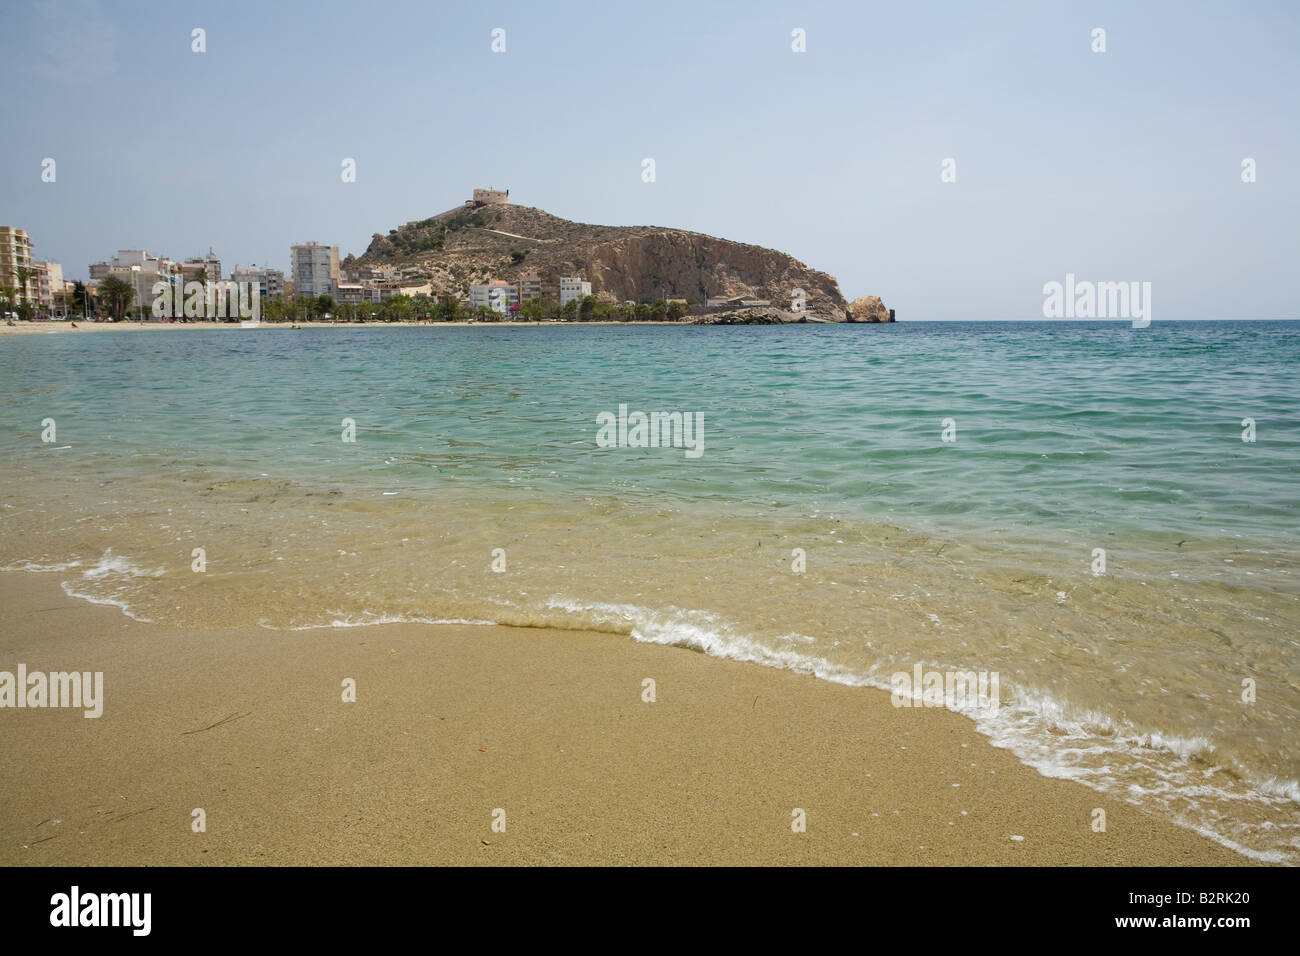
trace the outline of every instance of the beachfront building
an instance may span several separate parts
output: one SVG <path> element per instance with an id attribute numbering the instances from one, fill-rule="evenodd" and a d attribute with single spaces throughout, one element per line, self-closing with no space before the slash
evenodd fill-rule
<path id="1" fill-rule="evenodd" d="M 379 291 L 371 286 L 356 282 L 340 282 L 335 285 L 333 296 L 337 305 L 360 305 L 364 303 L 371 303 L 378 302 Z"/>
<path id="2" fill-rule="evenodd" d="M 390 301 L 394 296 L 403 295 L 414 298 L 416 296 L 432 296 L 433 292 L 432 285 L 427 280 L 411 279 L 402 280 L 372 279 L 367 278 L 357 282 L 341 282 L 336 285 L 335 301 L 340 304 L 358 305 L 367 303 L 376 304 Z"/>
<path id="3" fill-rule="evenodd" d="M 135 295 L 131 308 L 132 313 L 151 308 L 154 300 L 153 286 L 160 281 L 170 282 L 182 276 L 182 264 L 170 259 L 153 256 L 143 250 L 119 250 L 112 260 L 90 264 L 90 279 L 96 283 L 111 276 L 127 282 L 135 289 Z"/>
<path id="4" fill-rule="evenodd" d="M 340 281 L 338 246 L 323 246 L 315 242 L 309 242 L 291 246 L 292 281 L 295 298 L 313 298 L 325 295 L 333 295 Z"/>
<path id="5" fill-rule="evenodd" d="M 471 309 L 487 307 L 504 315 L 508 313 L 511 305 L 517 305 L 519 301 L 519 293 L 515 286 L 503 280 L 493 280 L 487 283 L 470 285 L 469 305 Z"/>
<path id="6" fill-rule="evenodd" d="M 126 268 L 117 268 L 110 270 L 109 276 L 121 279 L 133 287 L 135 295 L 130 308 L 130 312 L 143 314 L 153 307 L 154 297 L 154 285 L 160 281 L 171 282 L 179 277 L 171 268 L 179 265 L 168 260 L 169 268 L 153 270 L 137 264 Z"/>
<path id="7" fill-rule="evenodd" d="M 134 271 L 149 276 L 167 278 L 182 275 L 181 264 L 167 258 L 153 256 L 143 250 L 118 250 L 116 256 L 111 260 L 90 264 L 90 276 L 92 280 L 98 281 L 112 274 Z"/>
<path id="8" fill-rule="evenodd" d="M 519 302 L 525 302 L 537 299 L 554 302 L 558 302 L 560 298 L 560 284 L 552 278 L 544 278 L 536 274 L 521 277 L 517 282 L 516 286 Z"/>
<path id="9" fill-rule="evenodd" d="M 201 270 L 208 281 L 220 281 L 222 277 L 221 262 L 210 249 L 209 253 L 203 257 L 193 257 L 185 261 L 181 267 L 186 281 L 194 281 Z"/>
<path id="10" fill-rule="evenodd" d="M 579 301 L 583 298 L 591 295 L 592 291 L 591 282 L 583 280 L 579 277 L 560 277 L 559 285 L 560 304 L 562 308 L 571 301 Z"/>
<path id="11" fill-rule="evenodd" d="M 247 267 L 237 264 L 231 272 L 230 279 L 236 282 L 255 283 L 262 297 L 278 298 L 285 296 L 285 277 L 282 271 L 264 267 L 258 267 L 254 264 Z"/>
<path id="12" fill-rule="evenodd" d="M 15 298 L 21 299 L 23 295 L 23 284 L 19 278 L 19 269 L 34 269 L 31 252 L 32 244 L 30 235 L 24 230 L 7 226 L 0 226 L 0 286 L 7 286 L 16 290 Z M 33 301 L 34 295 L 29 280 L 27 292 L 27 301 Z"/>
<path id="13" fill-rule="evenodd" d="M 65 286 L 60 263 L 46 261 L 37 261 L 32 264 L 36 273 L 29 282 L 29 291 L 39 311 L 49 315 L 62 313 L 56 306 L 56 299 L 62 300 Z"/>

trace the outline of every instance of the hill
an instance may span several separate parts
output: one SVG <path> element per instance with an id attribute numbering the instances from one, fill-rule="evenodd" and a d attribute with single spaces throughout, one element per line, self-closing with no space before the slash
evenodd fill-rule
<path id="1" fill-rule="evenodd" d="M 764 299 L 788 309 L 796 289 L 804 290 L 808 312 L 825 320 L 844 321 L 849 309 L 835 279 L 778 251 L 683 230 L 649 226 L 615 227 L 572 222 L 533 207 L 510 204 L 465 205 L 422 220 L 409 222 L 385 235 L 376 232 L 359 265 L 394 264 L 407 276 L 428 279 L 436 291 L 465 298 L 470 284 L 498 278 L 513 282 L 526 275 L 579 276 L 592 282 L 592 294 L 609 301 L 685 298 L 692 304 L 703 304 L 711 297 Z"/>

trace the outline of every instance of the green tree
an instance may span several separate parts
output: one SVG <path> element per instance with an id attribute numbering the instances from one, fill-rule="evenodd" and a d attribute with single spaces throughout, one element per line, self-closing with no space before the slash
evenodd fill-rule
<path id="1" fill-rule="evenodd" d="M 104 302 L 116 321 L 123 321 L 135 298 L 135 290 L 132 284 L 115 276 L 109 276 L 101 281 L 99 285 L 99 296 Z"/>
<path id="2" fill-rule="evenodd" d="M 88 291 L 86 285 L 80 281 L 74 281 L 74 289 L 72 298 L 73 304 L 73 311 L 79 311 L 81 315 L 88 315 L 91 310 Z"/>
<path id="3" fill-rule="evenodd" d="M 322 316 L 333 312 L 334 306 L 334 301 L 332 296 L 326 294 L 318 297 L 315 304 L 318 311 Z"/>
<path id="4" fill-rule="evenodd" d="M 395 321 L 407 322 L 413 317 L 415 310 L 415 305 L 413 300 L 410 296 L 398 293 L 391 298 L 387 304 L 389 313 Z"/>
<path id="5" fill-rule="evenodd" d="M 519 313 L 519 317 L 532 321 L 540 321 L 546 318 L 549 310 L 547 305 L 541 298 L 536 298 L 525 301 L 520 308 Z"/>
<path id="6" fill-rule="evenodd" d="M 14 271 L 14 275 L 20 284 L 22 295 L 22 301 L 25 305 L 29 300 L 28 287 L 30 280 L 38 275 L 38 270 L 28 267 L 17 267 Z M 20 314 L 22 310 L 20 307 Z"/>
<path id="7" fill-rule="evenodd" d="M 452 296 L 448 294 L 439 295 L 435 316 L 439 321 L 449 322 L 456 321 L 460 313 L 460 306 L 457 300 Z"/>

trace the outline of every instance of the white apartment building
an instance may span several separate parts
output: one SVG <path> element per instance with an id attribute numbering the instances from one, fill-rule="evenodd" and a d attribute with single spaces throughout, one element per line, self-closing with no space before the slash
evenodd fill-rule
<path id="1" fill-rule="evenodd" d="M 591 295 L 591 282 L 583 280 L 579 277 L 560 277 L 560 304 L 562 308 L 571 301 L 576 301 Z"/>
<path id="2" fill-rule="evenodd" d="M 504 315 L 509 312 L 509 306 L 519 304 L 519 292 L 516 286 L 502 280 L 494 280 L 486 284 L 470 285 L 469 305 L 471 309 L 482 307 L 487 307 Z"/>
<path id="3" fill-rule="evenodd" d="M 338 246 L 323 246 L 313 241 L 291 247 L 292 280 L 295 298 L 313 298 L 325 295 L 333 295 L 340 280 Z"/>
<path id="4" fill-rule="evenodd" d="M 183 266 L 175 261 L 150 255 L 145 250 L 119 250 L 111 261 L 90 264 L 90 277 L 93 282 L 99 282 L 111 276 L 127 281 L 136 290 L 130 311 L 137 312 L 142 309 L 147 312 L 152 306 L 155 297 L 153 290 L 155 283 L 162 281 L 169 282 L 183 274 Z"/>
<path id="5" fill-rule="evenodd" d="M 153 256 L 142 250 L 119 250 L 112 260 L 91 264 L 89 268 L 91 280 L 98 281 L 115 272 L 122 272 L 135 270 L 148 275 L 166 277 L 180 275 L 183 267 L 173 260 Z"/>

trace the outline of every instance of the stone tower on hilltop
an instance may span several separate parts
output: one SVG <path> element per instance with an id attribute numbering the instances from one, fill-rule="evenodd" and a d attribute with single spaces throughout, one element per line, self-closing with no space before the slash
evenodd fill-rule
<path id="1" fill-rule="evenodd" d="M 486 205 L 501 204 L 509 204 L 509 190 L 484 189 L 476 188 L 473 191 L 473 197 L 472 201 L 473 205 L 477 207 Z"/>

